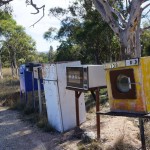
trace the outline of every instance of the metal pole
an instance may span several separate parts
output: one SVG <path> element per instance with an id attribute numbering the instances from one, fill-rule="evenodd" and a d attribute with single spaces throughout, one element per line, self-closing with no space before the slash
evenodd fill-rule
<path id="1" fill-rule="evenodd" d="M 39 103 L 39 113 L 42 114 L 42 105 L 41 94 L 41 90 L 40 79 L 37 79 L 38 87 L 38 91 Z"/>
<path id="2" fill-rule="evenodd" d="M 23 94 L 20 88 L 20 103 L 23 103 Z"/>
<path id="3" fill-rule="evenodd" d="M 35 105 L 34 92 L 34 75 L 32 70 L 32 94 L 33 106 L 34 110 L 35 109 Z"/>
<path id="4" fill-rule="evenodd" d="M 80 125 L 79 116 L 79 102 L 78 91 L 75 91 L 75 95 L 76 109 L 76 119 L 77 127 L 81 126 Z"/>
<path id="5" fill-rule="evenodd" d="M 140 134 L 141 138 L 142 150 L 146 150 L 145 138 L 144 131 L 144 126 L 143 119 L 141 118 L 139 118 L 139 122 Z"/>
<path id="6" fill-rule="evenodd" d="M 100 139 L 100 116 L 101 115 L 97 114 L 97 111 L 98 113 L 100 109 L 99 108 L 99 88 L 97 88 L 96 90 L 96 117 L 97 131 L 97 139 Z"/>

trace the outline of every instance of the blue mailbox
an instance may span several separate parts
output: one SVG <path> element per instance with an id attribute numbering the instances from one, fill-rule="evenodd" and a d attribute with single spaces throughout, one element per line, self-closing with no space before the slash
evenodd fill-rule
<path id="1" fill-rule="evenodd" d="M 19 71 L 20 75 L 20 89 L 21 93 L 23 93 L 30 92 L 34 90 L 34 91 L 38 90 L 37 79 L 34 79 L 33 76 L 33 69 L 30 69 L 35 66 L 39 66 L 36 64 L 37 65 L 33 65 L 33 62 L 30 66 L 30 64 L 25 64 L 21 65 L 19 70 L 20 72 Z M 41 80 L 41 88 L 43 91 L 43 81 L 41 78 L 40 82 Z M 32 67 L 31 66 L 32 64 Z"/>

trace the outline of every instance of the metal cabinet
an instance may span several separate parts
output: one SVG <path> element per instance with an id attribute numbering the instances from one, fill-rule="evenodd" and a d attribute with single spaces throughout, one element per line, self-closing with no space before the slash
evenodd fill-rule
<path id="1" fill-rule="evenodd" d="M 47 113 L 49 124 L 50 124 L 58 131 L 63 132 L 73 128 L 76 127 L 76 122 L 75 103 L 75 95 L 74 91 L 67 90 L 66 87 L 66 67 L 73 66 L 79 66 L 81 65 L 80 61 L 76 61 L 74 62 L 55 63 L 51 64 L 43 64 L 42 67 L 42 72 L 44 87 L 45 98 L 46 100 Z M 84 95 L 82 94 L 80 97 L 79 107 L 80 111 L 80 123 L 82 123 L 84 122 L 86 118 L 85 105 L 84 99 Z"/>

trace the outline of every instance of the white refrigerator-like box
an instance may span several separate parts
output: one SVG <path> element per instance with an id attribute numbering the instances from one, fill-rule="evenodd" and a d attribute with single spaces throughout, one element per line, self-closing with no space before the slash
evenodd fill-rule
<path id="1" fill-rule="evenodd" d="M 75 99 L 75 92 L 70 90 L 67 90 L 66 87 L 66 67 L 81 66 L 81 65 L 80 61 L 76 61 L 72 62 L 67 62 L 48 64 L 43 64 L 42 67 L 42 73 L 44 86 L 44 90 L 46 103 L 47 112 L 48 120 L 49 124 L 57 130 L 57 131 L 62 132 L 66 131 L 75 127 L 76 127 L 76 118 Z M 79 99 L 79 113 L 80 123 L 83 123 L 86 119 L 86 115 L 84 98 L 84 94 L 81 94 L 80 98 Z"/>

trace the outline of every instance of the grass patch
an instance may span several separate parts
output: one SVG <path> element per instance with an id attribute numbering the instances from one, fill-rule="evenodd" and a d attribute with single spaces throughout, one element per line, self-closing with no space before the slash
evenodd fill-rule
<path id="1" fill-rule="evenodd" d="M 108 147 L 108 150 L 133 150 L 137 150 L 137 148 L 133 147 L 131 144 L 127 143 L 124 142 L 124 136 L 120 136 L 116 141 L 112 149 L 111 147 L 110 149 Z"/>
<path id="2" fill-rule="evenodd" d="M 103 150 L 103 147 L 101 143 L 99 142 L 93 141 L 95 142 L 88 143 L 80 142 L 77 144 L 78 148 L 78 150 Z"/>
<path id="3" fill-rule="evenodd" d="M 37 126 L 46 132 L 51 132 L 56 130 L 52 127 L 53 126 L 49 124 L 47 119 L 48 118 L 44 116 L 40 116 L 37 123 Z"/>
<path id="4" fill-rule="evenodd" d="M 17 102 L 20 98 L 20 87 L 19 78 L 12 78 L 11 73 L 11 69 L 9 68 L 4 68 L 3 70 L 3 74 L 4 78 L 0 80 L 0 104 L 4 106 L 8 106 L 12 108 L 14 107 L 14 104 L 15 106 Z"/>

